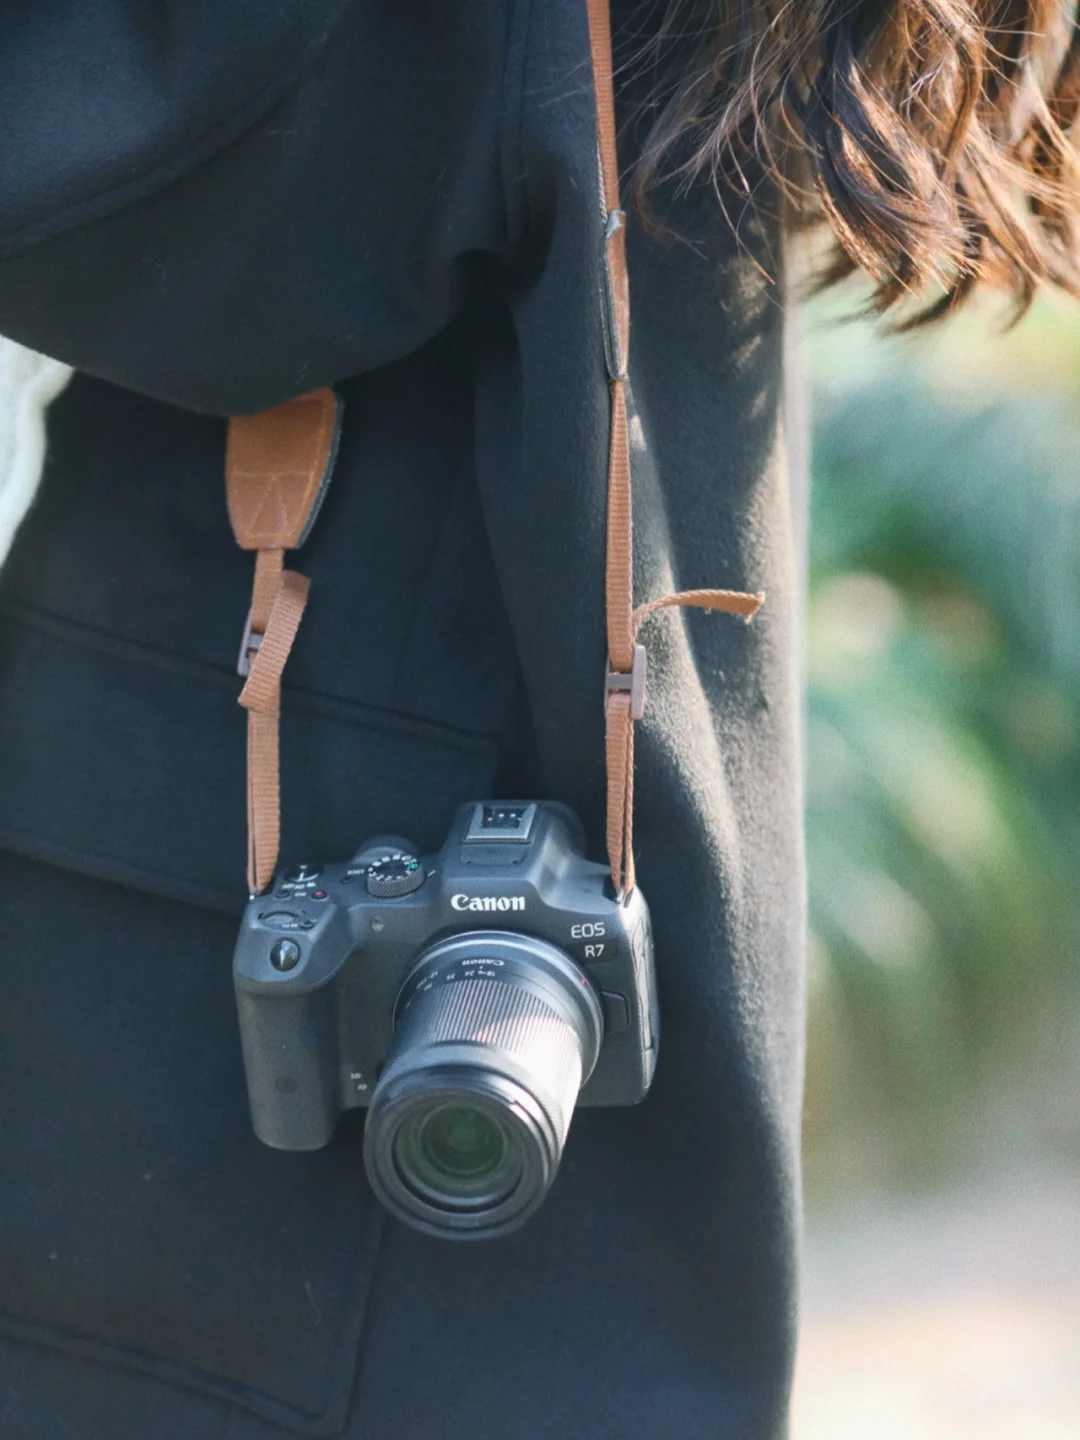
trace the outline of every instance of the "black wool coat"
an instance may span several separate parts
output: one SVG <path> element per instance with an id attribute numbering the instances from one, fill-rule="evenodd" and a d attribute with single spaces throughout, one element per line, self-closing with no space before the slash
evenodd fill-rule
<path id="1" fill-rule="evenodd" d="M 483 1245 L 442 1243 L 385 1220 L 363 1180 L 357 1114 L 320 1153 L 275 1154 L 251 1136 L 231 989 L 230 956 L 244 893 L 244 720 L 234 669 L 252 564 L 233 544 L 223 504 L 224 419 L 329 383 L 345 398 L 344 438 L 328 501 L 296 565 L 312 578 L 312 600 L 285 677 L 283 855 L 345 858 L 365 835 L 390 829 L 437 848 L 459 803 L 489 794 L 558 797 L 580 812 L 596 858 L 603 857 L 603 557 L 608 406 L 598 294 L 602 230 L 585 0 L 166 0 L 7 0 L 0 12 L 0 331 L 83 371 L 53 410 L 44 486 L 0 580 L 0 1435 L 15 1440 L 251 1440 L 340 1433 L 352 1440 L 766 1440 L 783 1434 L 791 1357 L 802 1019 L 802 878 L 790 408 L 784 406 L 778 233 L 760 214 L 725 223 L 707 192 L 661 201 L 666 232 L 630 220 L 637 598 L 704 584 L 768 592 L 757 621 L 670 611 L 650 621 L 650 705 L 637 737 L 638 876 L 653 913 L 663 1023 L 654 1090 L 638 1109 L 579 1113 L 551 1196 L 521 1232 Z"/>

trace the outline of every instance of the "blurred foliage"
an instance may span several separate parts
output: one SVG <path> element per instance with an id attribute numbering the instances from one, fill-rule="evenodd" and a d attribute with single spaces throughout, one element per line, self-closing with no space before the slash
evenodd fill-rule
<path id="1" fill-rule="evenodd" d="M 979 308 L 926 335 L 884 337 L 867 323 L 839 320 L 836 301 L 810 307 L 814 454 L 808 654 L 807 821 L 811 927 L 811 1018 L 807 1102 L 807 1182 L 818 1191 L 923 1178 L 951 1165 L 977 1163 L 987 1147 L 1076 1143 L 1080 1133 L 1080 618 L 1080 307 L 1047 298 L 1007 334 L 991 309 Z"/>

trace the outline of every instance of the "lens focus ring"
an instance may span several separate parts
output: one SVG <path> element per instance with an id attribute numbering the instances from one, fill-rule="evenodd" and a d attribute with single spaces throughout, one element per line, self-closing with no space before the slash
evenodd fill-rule
<path id="1" fill-rule="evenodd" d="M 502 932 L 475 932 L 441 942 L 423 955 L 402 991 L 393 1046 L 372 1099 L 365 1135 L 365 1157 L 373 1186 L 390 1209 L 428 1232 L 464 1236 L 497 1235 L 514 1228 L 542 1201 L 557 1168 L 579 1090 L 594 1065 L 602 1033 L 602 1017 L 592 988 L 570 959 L 549 943 Z M 486 1150 L 458 1154 L 420 1142 L 447 1127 L 446 1115 L 455 1115 L 454 1134 L 485 1138 Z"/>

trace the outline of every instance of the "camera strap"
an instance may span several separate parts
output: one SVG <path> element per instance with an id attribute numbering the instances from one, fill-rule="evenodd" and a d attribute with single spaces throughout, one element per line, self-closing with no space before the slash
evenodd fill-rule
<path id="1" fill-rule="evenodd" d="M 633 840 L 634 724 L 643 717 L 646 691 L 646 651 L 637 639 L 642 624 L 654 611 L 672 607 L 694 607 L 738 615 L 749 621 L 764 602 L 764 595 L 713 589 L 683 590 L 635 607 L 633 601 L 633 538 L 631 474 L 626 392 L 630 330 L 630 299 L 626 249 L 626 217 L 620 205 L 614 94 L 610 0 L 588 0 L 588 16 L 596 101 L 599 158 L 605 216 L 603 305 L 606 355 L 611 397 L 607 506 L 605 593 L 608 665 L 605 688 L 605 732 L 607 787 L 606 840 L 612 879 L 617 892 L 628 895 L 635 887 Z"/>
<path id="2" fill-rule="evenodd" d="M 226 459 L 228 507 L 234 534 L 242 548 L 257 551 L 253 595 L 237 671 L 247 679 L 238 700 L 248 711 L 247 782 L 249 891 L 253 897 L 267 887 L 276 865 L 280 838 L 279 738 L 281 676 L 305 607 L 309 584 L 304 576 L 284 568 L 284 550 L 297 548 L 309 533 L 332 470 L 340 424 L 340 403 L 332 390 L 322 388 L 264 413 L 230 420 Z M 605 595 L 608 658 L 604 691 L 607 794 L 606 843 L 613 882 L 618 893 L 628 895 L 635 887 L 633 835 L 634 725 L 645 713 L 646 651 L 637 639 L 643 622 L 657 609 L 692 606 L 752 619 L 765 595 L 714 589 L 687 589 L 634 607 L 631 473 L 626 389 L 630 331 L 630 298 L 626 251 L 626 217 L 620 205 L 609 0 L 586 0 L 596 100 L 599 164 L 605 217 L 602 302 L 604 345 L 610 390 Z"/>
<path id="3" fill-rule="evenodd" d="M 246 681 L 238 700 L 248 711 L 247 755 L 248 887 L 252 898 L 267 886 L 276 867 L 280 838 L 279 734 L 282 673 L 306 604 L 310 581 L 303 575 L 284 568 L 284 551 L 300 547 L 310 532 L 332 473 L 341 424 L 341 402 L 332 390 L 324 387 L 257 415 L 229 421 L 226 451 L 226 484 L 228 511 L 235 538 L 242 548 L 257 552 L 252 600 L 242 639 L 237 671 Z"/>

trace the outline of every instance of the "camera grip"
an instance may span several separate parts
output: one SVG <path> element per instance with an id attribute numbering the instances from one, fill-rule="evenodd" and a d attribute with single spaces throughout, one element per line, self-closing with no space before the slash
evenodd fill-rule
<path id="1" fill-rule="evenodd" d="M 238 988 L 237 997 L 242 1044 L 253 1126 L 258 1138 L 273 1148 L 302 1151 L 320 1148 L 329 1142 L 341 1112 L 337 1038 L 333 986 L 323 985 L 313 990 L 280 994 L 254 993 Z"/>

